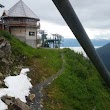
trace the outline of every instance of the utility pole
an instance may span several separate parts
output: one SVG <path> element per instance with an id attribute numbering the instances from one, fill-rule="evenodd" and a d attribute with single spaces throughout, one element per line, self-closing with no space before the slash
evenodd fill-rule
<path id="1" fill-rule="evenodd" d="M 73 33 L 83 48 L 90 59 L 100 74 L 105 81 L 108 86 L 110 87 L 110 74 L 103 63 L 98 54 L 95 50 L 95 49 L 92 44 L 82 25 L 76 14 L 69 1 L 70 0 L 52 0 L 53 2 L 56 6 L 59 11 L 66 22 Z"/>

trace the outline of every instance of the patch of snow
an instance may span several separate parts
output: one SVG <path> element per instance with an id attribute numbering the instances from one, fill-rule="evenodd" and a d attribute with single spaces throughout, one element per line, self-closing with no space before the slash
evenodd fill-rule
<path id="1" fill-rule="evenodd" d="M 27 74 L 27 72 L 31 71 L 28 69 L 30 68 L 25 68 L 21 70 L 20 74 L 28 75 Z"/>
<path id="2" fill-rule="evenodd" d="M 26 102 L 25 96 L 28 96 L 30 92 L 31 87 L 32 89 L 32 84 L 30 82 L 31 79 L 28 77 L 27 76 L 27 72 L 29 72 L 29 69 L 27 68 L 25 68 L 21 70 L 20 75 L 14 76 L 9 76 L 5 78 L 5 81 L 4 79 L 5 85 L 9 88 L 1 88 L 0 91 L 0 98 L 5 95 L 11 96 L 12 97 L 19 98 L 21 101 Z M 0 100 L 0 110 L 6 110 L 8 108 L 6 104 L 5 103 L 1 101 L 1 98 Z"/>

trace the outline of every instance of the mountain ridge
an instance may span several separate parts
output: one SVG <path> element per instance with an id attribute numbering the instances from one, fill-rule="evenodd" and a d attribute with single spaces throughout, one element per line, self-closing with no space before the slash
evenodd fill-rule
<path id="1" fill-rule="evenodd" d="M 103 62 L 108 70 L 109 72 L 110 70 L 110 41 L 108 44 L 104 45 L 104 46 L 99 48 L 96 50 L 98 53 Z"/>
<path id="2" fill-rule="evenodd" d="M 62 42 L 61 47 L 80 47 L 80 45 L 78 41 L 76 40 L 78 39 L 72 38 L 64 38 Z M 103 46 L 110 42 L 110 40 L 106 39 L 90 39 L 93 45 L 96 46 Z"/>

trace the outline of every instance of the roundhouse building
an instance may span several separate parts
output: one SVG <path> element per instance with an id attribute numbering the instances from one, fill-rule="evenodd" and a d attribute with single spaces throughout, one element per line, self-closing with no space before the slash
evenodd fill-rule
<path id="1" fill-rule="evenodd" d="M 35 48 L 37 47 L 39 39 L 37 36 L 37 31 L 40 27 L 40 20 L 32 10 L 21 0 L 19 1 L 11 8 L 7 11 L 4 11 L 1 17 L 2 25 L 2 29 L 9 31 L 11 34 L 15 36 L 22 41 Z"/>

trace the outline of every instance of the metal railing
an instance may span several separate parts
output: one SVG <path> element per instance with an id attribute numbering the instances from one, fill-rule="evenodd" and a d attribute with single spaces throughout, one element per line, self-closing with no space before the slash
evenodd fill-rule
<path id="1" fill-rule="evenodd" d="M 35 27 L 39 27 L 39 26 L 36 22 L 24 21 L 4 21 L 4 24 L 6 24 L 10 26 L 28 26 Z"/>

